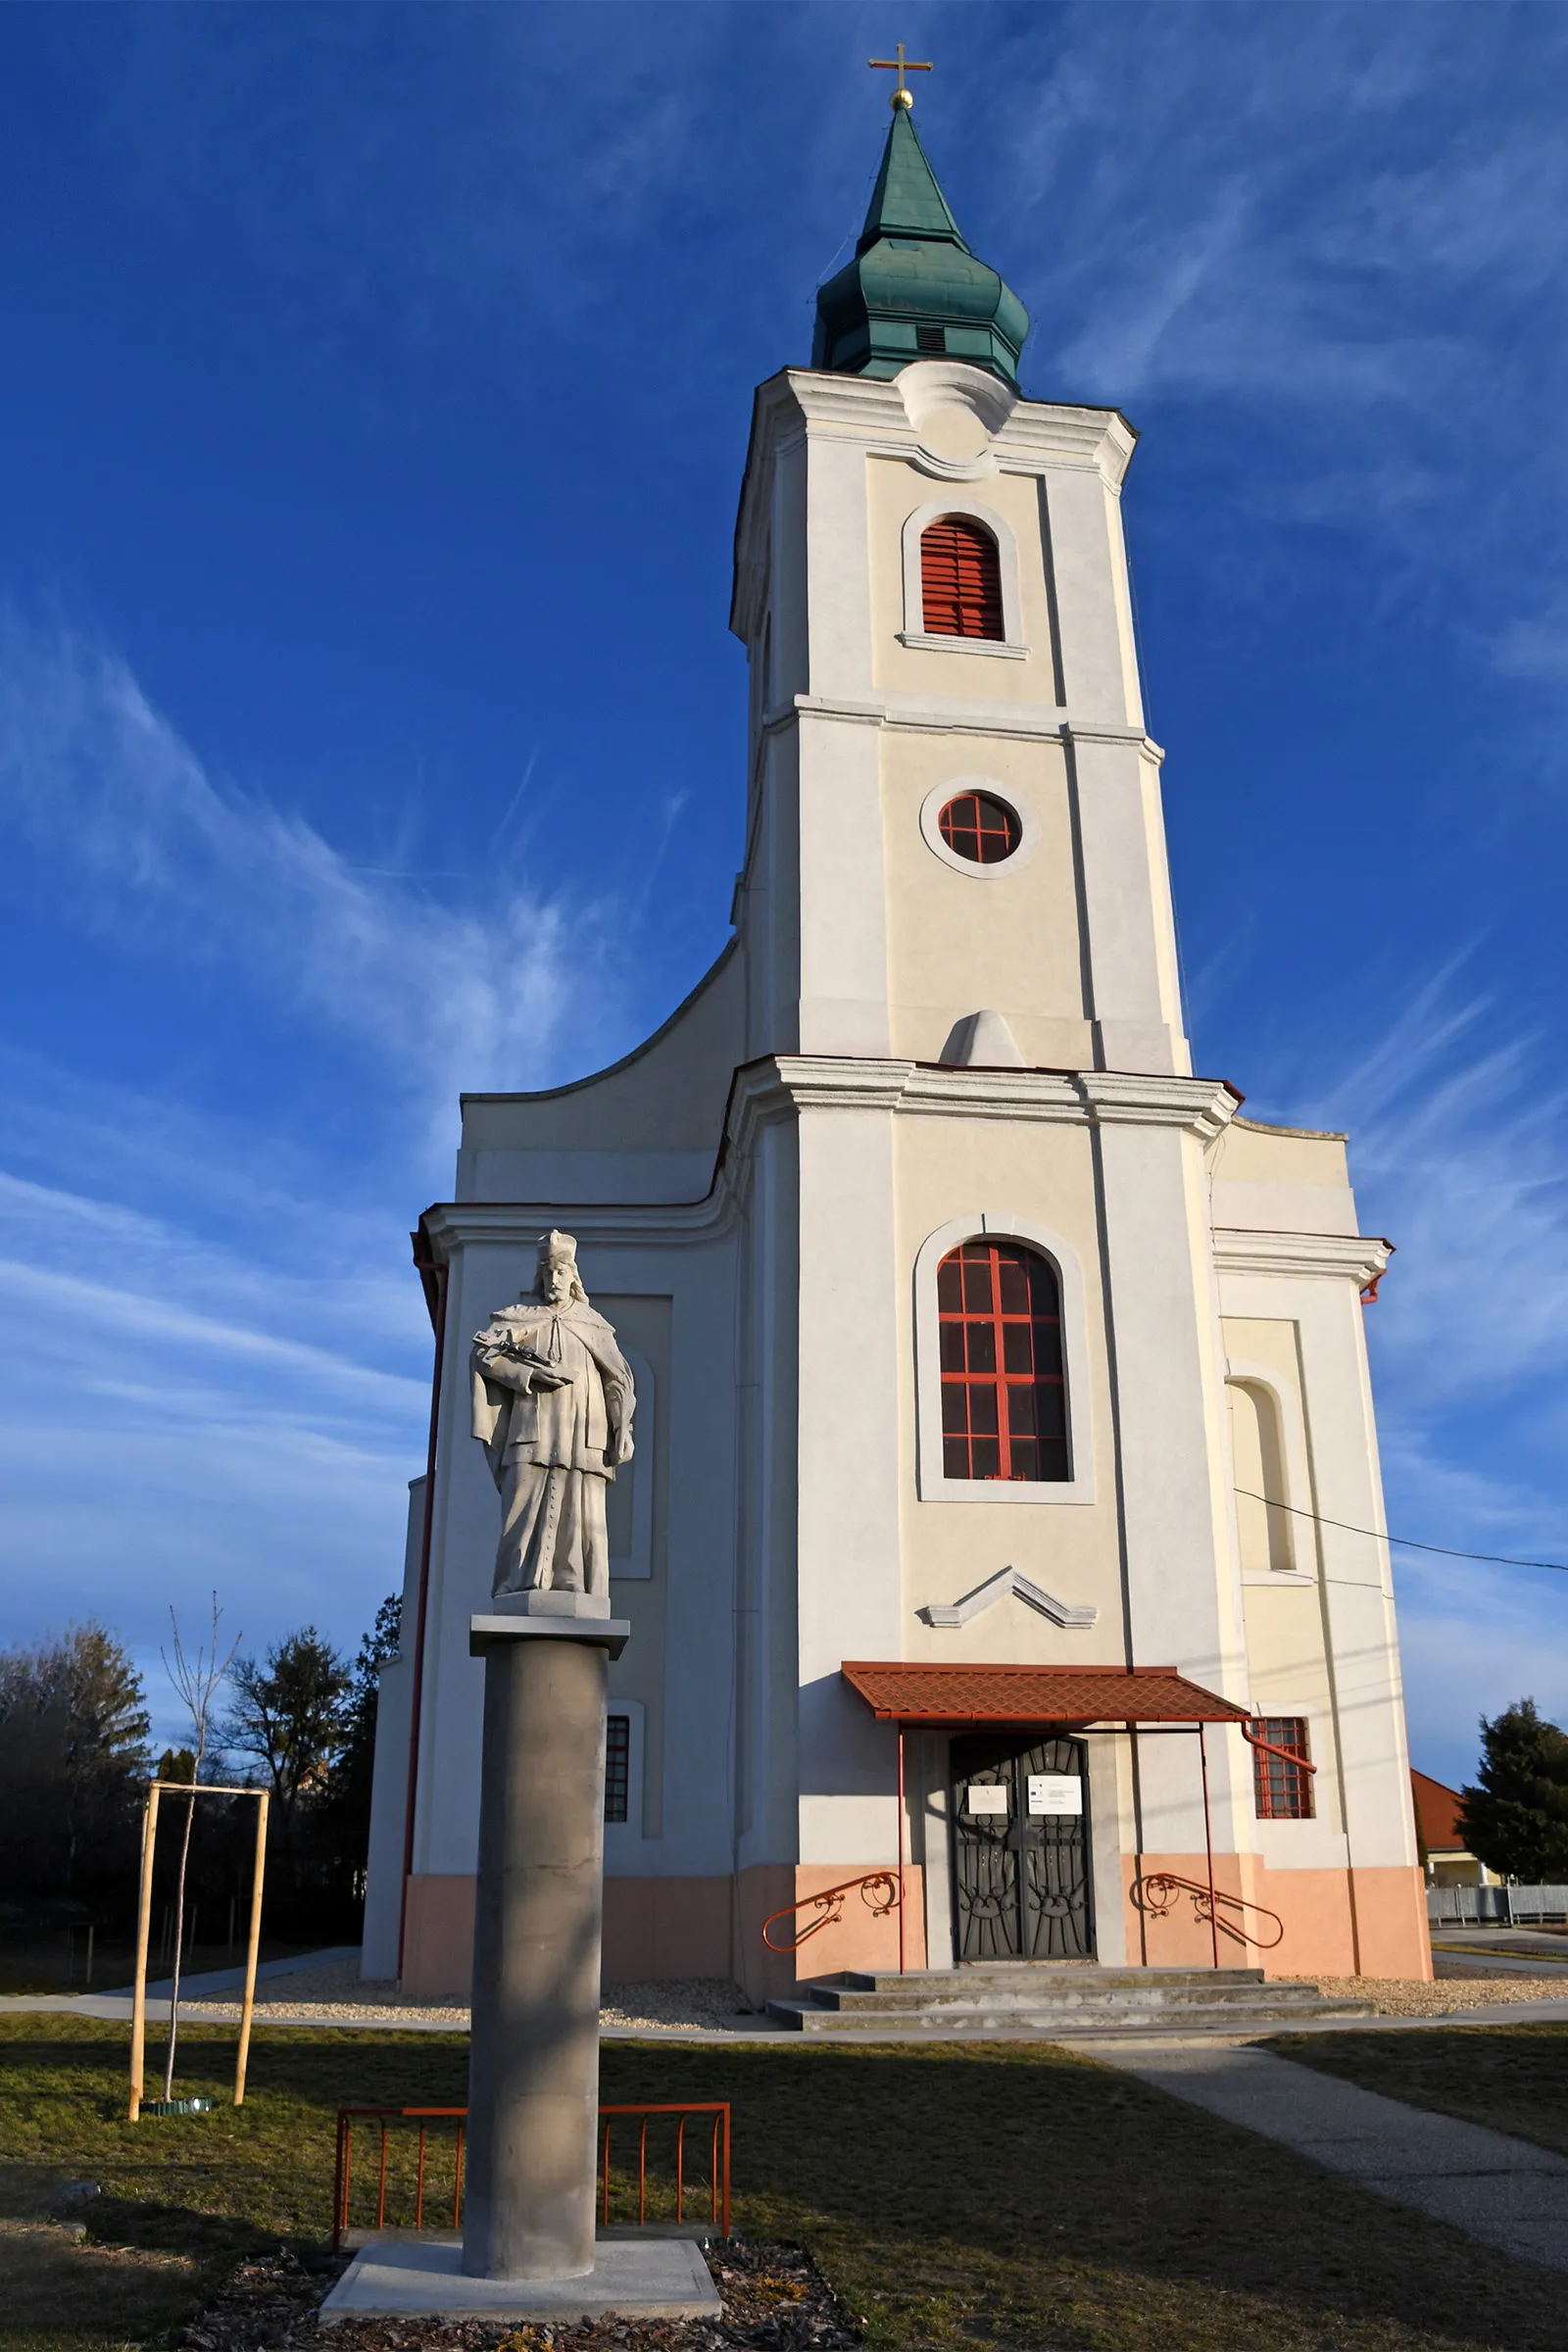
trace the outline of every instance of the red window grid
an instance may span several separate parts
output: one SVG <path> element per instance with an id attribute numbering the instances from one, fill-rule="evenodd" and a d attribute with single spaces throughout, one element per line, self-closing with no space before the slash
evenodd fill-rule
<path id="1" fill-rule="evenodd" d="M 937 1269 L 945 1475 L 951 1479 L 1038 1483 L 1066 1481 L 1069 1470 L 1058 1284 L 1047 1260 L 1016 1244 L 976 1241 L 959 1246 Z"/>
<path id="2" fill-rule="evenodd" d="M 1272 1749 L 1286 1751 L 1275 1755 L 1253 1747 L 1255 1812 L 1258 1819 L 1309 1819 L 1313 1817 L 1312 1774 L 1300 1767 L 1309 1762 L 1306 1719 L 1296 1718 L 1256 1718 L 1250 1727 L 1253 1737 L 1267 1741 Z"/>
<path id="3" fill-rule="evenodd" d="M 1022 827 L 1014 811 L 994 797 L 976 792 L 956 796 L 941 809 L 937 822 L 945 842 L 957 855 L 977 863 L 1000 862 L 1012 855 L 1020 844 Z"/>

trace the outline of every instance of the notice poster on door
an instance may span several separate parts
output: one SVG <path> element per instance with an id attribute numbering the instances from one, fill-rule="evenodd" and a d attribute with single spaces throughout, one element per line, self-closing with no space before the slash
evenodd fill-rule
<path id="1" fill-rule="evenodd" d="M 1008 1792 L 1005 1784 L 999 1783 L 991 1784 L 970 1783 L 967 1787 L 967 1811 L 970 1816 L 1006 1816 L 1008 1812 Z"/>
<path id="2" fill-rule="evenodd" d="M 1027 1776 L 1027 1808 L 1030 1816 L 1081 1816 L 1084 1810 L 1082 1779 L 1076 1775 L 1044 1774 Z"/>

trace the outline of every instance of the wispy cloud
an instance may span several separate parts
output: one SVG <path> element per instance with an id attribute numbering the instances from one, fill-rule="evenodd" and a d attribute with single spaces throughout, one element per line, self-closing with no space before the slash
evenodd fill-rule
<path id="1" fill-rule="evenodd" d="M 1494 1002 L 1463 986 L 1463 969 L 1451 965 L 1420 990 L 1396 1019 L 1304 1111 L 1310 1121 L 1324 1123 L 1327 1104 L 1352 1128 L 1354 1171 L 1362 1213 L 1388 1225 L 1400 1249 L 1386 1294 L 1391 1309 L 1377 1336 L 1385 1370 L 1398 1379 L 1405 1404 L 1438 1409 L 1456 1402 L 1473 1411 L 1479 1395 L 1499 1403 L 1549 1374 L 1568 1378 L 1568 1096 L 1553 1082 L 1544 1041 L 1518 1037 Z"/>
<path id="2" fill-rule="evenodd" d="M 1042 70 L 1012 75 L 1001 108 L 1022 285 L 1039 321 L 1033 368 L 1070 396 L 1199 410 L 1276 454 L 1276 464 L 1233 463 L 1207 482 L 1212 532 L 1226 511 L 1325 525 L 1398 567 L 1398 595 L 1437 601 L 1438 621 L 1508 675 L 1561 694 L 1568 562 L 1553 518 L 1568 494 L 1568 453 L 1540 427 L 1542 389 L 1560 374 L 1568 318 L 1557 225 L 1568 203 L 1568 160 L 1559 131 L 1565 28 L 1538 10 L 1069 7 L 1016 37 Z M 1530 43 L 1514 47 L 1501 28 L 1528 20 Z"/>
<path id="3" fill-rule="evenodd" d="M 189 1110 L 178 1121 L 195 1165 L 183 1181 L 182 1214 L 147 1210 L 74 1185 L 0 1173 L 7 1254 L 0 1276 L 11 1309 L 0 1369 L 0 1557 L 6 1564 L 6 1637 L 24 1640 L 90 1611 L 119 1629 L 152 1669 L 168 1603 L 197 1615 L 215 1583 L 258 1639 L 309 1618 L 351 1645 L 379 1596 L 399 1582 L 406 1482 L 419 1468 L 428 1399 L 428 1333 L 416 1286 L 394 1248 L 396 1224 L 344 1214 L 331 1202 L 226 1200 L 228 1166 Z M 50 1137 L 60 1158 L 80 1163 L 80 1132 L 65 1118 Z M 134 1134 L 136 1108 L 120 1089 L 114 1106 Z"/>
<path id="4" fill-rule="evenodd" d="M 1361 1230 L 1388 1233 L 1397 1250 L 1377 1304 L 1367 1310 L 1389 1522 L 1396 1534 L 1462 1550 L 1568 1562 L 1568 1516 L 1561 1480 L 1568 1376 L 1568 1106 L 1544 1040 L 1512 1035 L 1503 1009 L 1477 981 L 1473 957 L 1457 958 L 1431 975 L 1380 1033 L 1303 1044 L 1293 1079 L 1282 1067 L 1271 1108 L 1307 1126 L 1348 1126 Z M 1550 1710 L 1568 1709 L 1568 1575 L 1400 1551 L 1395 1559 L 1412 1733 L 1418 1759 L 1445 1778 L 1471 1771 L 1476 1718 L 1530 1690 Z"/>
<path id="5" fill-rule="evenodd" d="M 556 1074 L 568 1011 L 574 1059 L 612 1016 L 618 938 L 616 906 L 578 887 L 530 892 L 499 879 L 483 907 L 448 904 L 390 874 L 363 871 L 302 817 L 212 773 L 172 724 L 154 708 L 121 656 L 78 630 L 41 630 L 12 611 L 0 617 L 0 824 L 71 879 L 78 919 L 163 959 L 229 967 L 317 1024 L 373 1052 L 382 1070 L 447 1115 L 458 1087 L 547 1083 Z"/>

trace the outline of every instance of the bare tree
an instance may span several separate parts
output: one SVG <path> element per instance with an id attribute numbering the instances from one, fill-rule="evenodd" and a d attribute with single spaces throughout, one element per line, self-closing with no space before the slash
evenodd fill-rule
<path id="1" fill-rule="evenodd" d="M 199 1643 L 193 1659 L 185 1653 L 175 1612 L 171 1606 L 173 1657 L 161 1651 L 166 1673 L 189 1714 L 194 1734 L 192 1783 L 181 1844 L 176 1887 L 172 1978 L 164 2097 L 172 2098 L 182 1952 L 186 1876 L 196 1803 L 196 1788 L 207 1749 L 214 1702 L 238 1649 L 238 1635 L 226 1654 L 220 1658 L 220 1625 L 221 1613 L 215 1591 L 212 1599 L 211 1650 Z"/>

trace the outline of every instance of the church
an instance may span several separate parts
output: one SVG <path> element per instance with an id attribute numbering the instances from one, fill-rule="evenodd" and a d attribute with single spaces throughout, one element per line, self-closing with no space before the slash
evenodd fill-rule
<path id="1" fill-rule="evenodd" d="M 1124 1967 L 1252 1965 L 1274 1974 L 1431 1976 L 1363 1317 L 1391 1246 L 1359 1233 L 1343 1136 L 1249 1121 L 1228 1079 L 1195 1075 L 1184 1027 L 1155 744 L 1145 728 L 1120 504 L 1137 437 L 1119 412 L 1028 398 L 1018 382 L 1027 312 L 964 241 L 921 148 L 902 74 L 879 174 L 854 259 L 818 290 L 812 357 L 760 386 L 738 507 L 730 624 L 750 662 L 746 845 L 723 954 L 659 1031 L 612 1067 L 548 1092 L 466 1095 L 453 1198 L 426 1210 L 414 1241 L 436 1348 L 428 1468 L 412 1488 L 400 1655 L 382 1675 L 363 1966 L 418 1993 L 466 1996 L 471 1968 L 483 1670 L 468 1645 L 496 1563 L 497 1493 L 470 1416 L 469 1345 L 501 1305 L 530 1292 L 542 1236 L 572 1236 L 579 1279 L 636 1383 L 636 1448 L 607 1488 L 610 1591 L 631 1637 L 611 1670 L 606 1806 L 606 1979 L 733 1978 L 759 2000 L 837 1971 L 1053 1960 Z"/>

